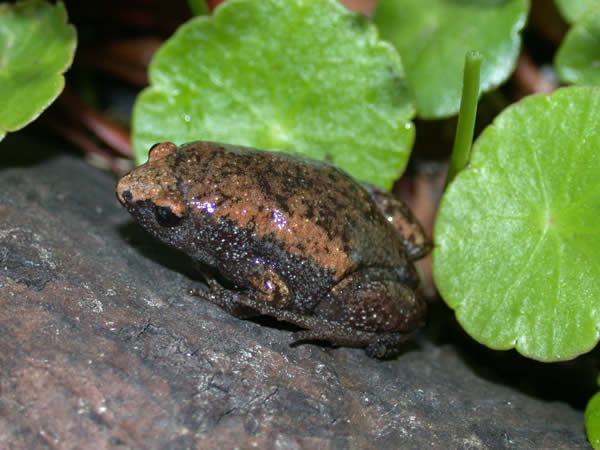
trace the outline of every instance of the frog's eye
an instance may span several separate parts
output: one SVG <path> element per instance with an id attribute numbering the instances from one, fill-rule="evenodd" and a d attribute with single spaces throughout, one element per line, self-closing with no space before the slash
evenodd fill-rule
<path id="1" fill-rule="evenodd" d="M 171 227 L 176 225 L 181 221 L 182 217 L 175 215 L 169 207 L 161 206 L 156 206 L 155 213 L 156 219 L 159 225 L 166 227 Z"/>
<path id="2" fill-rule="evenodd" d="M 172 153 L 177 151 L 177 147 L 174 143 L 170 142 L 159 143 L 155 144 L 150 148 L 149 152 L 149 156 L 148 158 L 150 162 L 158 160 L 165 157 Z"/>

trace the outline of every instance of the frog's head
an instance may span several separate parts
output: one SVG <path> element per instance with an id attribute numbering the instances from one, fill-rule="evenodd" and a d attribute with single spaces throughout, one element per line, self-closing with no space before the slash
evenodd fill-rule
<path id="1" fill-rule="evenodd" d="M 156 231 L 157 227 L 170 228 L 180 223 L 187 214 L 187 207 L 182 195 L 177 186 L 177 179 L 173 170 L 178 148 L 174 143 L 167 142 L 154 145 L 150 150 L 148 162 L 136 168 L 120 179 L 116 187 L 116 196 L 119 201 L 145 228 Z"/>

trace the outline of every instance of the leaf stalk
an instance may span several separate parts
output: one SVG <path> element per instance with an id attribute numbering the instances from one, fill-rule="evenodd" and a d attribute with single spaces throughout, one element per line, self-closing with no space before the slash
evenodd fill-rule
<path id="1" fill-rule="evenodd" d="M 471 51 L 466 54 L 464 70 L 463 85 L 462 95 L 457 127 L 451 158 L 446 179 L 446 186 L 454 179 L 457 174 L 469 164 L 477 110 L 477 106 L 479 98 L 480 78 L 480 69 L 482 57 L 480 53 L 476 51 Z"/>

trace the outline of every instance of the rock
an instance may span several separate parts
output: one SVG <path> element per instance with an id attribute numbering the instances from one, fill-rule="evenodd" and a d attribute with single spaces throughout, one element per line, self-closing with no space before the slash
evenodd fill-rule
<path id="1" fill-rule="evenodd" d="M 291 328 L 269 320 L 244 321 L 233 318 L 210 303 L 186 293 L 198 280 L 190 261 L 153 240 L 138 227 L 114 197 L 114 179 L 73 156 L 55 153 L 29 167 L 0 169 L 0 421 L 0 448 L 280 448 L 495 448 L 586 447 L 582 412 L 562 401 L 543 399 L 476 368 L 459 343 L 439 340 L 435 326 L 420 334 L 395 360 L 379 361 L 368 358 L 362 350 L 304 345 L 290 348 Z M 41 147 L 39 142 L 16 136 L 1 143 L 0 155 Z"/>

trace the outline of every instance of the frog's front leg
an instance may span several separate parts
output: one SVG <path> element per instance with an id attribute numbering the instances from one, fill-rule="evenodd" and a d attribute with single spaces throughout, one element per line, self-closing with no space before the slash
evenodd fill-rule
<path id="1" fill-rule="evenodd" d="M 229 289 L 222 286 L 215 278 L 210 276 L 203 270 L 209 288 L 209 292 L 198 290 L 191 290 L 192 294 L 205 298 L 241 320 L 261 315 L 267 315 L 282 321 L 290 322 L 304 328 L 312 328 L 318 325 L 319 321 L 310 316 L 294 312 L 294 294 L 280 276 L 266 264 L 257 264 L 256 259 L 252 258 L 253 263 L 242 266 L 246 270 L 241 270 L 234 274 L 228 273 L 222 268 L 221 275 L 235 284 L 237 289 Z"/>
<path id="2" fill-rule="evenodd" d="M 324 325 L 323 321 L 313 316 L 302 314 L 289 310 L 281 309 L 281 304 L 287 304 L 287 299 L 279 299 L 280 305 L 273 301 L 279 297 L 268 296 L 262 292 L 251 289 L 247 289 L 239 291 L 227 289 L 220 284 L 214 278 L 206 280 L 210 288 L 207 296 L 206 291 L 194 290 L 190 294 L 205 298 L 241 320 L 262 315 L 272 316 L 278 320 L 288 322 L 307 329 L 322 327 Z"/>
<path id="3" fill-rule="evenodd" d="M 241 320 L 269 313 L 263 312 L 263 303 L 276 309 L 286 308 L 290 306 L 293 301 L 292 294 L 282 278 L 266 264 L 261 262 L 260 258 L 249 258 L 245 263 L 236 266 L 237 271 L 229 272 L 223 261 L 217 261 L 216 268 L 206 267 L 197 263 L 197 268 L 203 275 L 209 287 L 209 292 L 193 288 L 189 293 L 205 298 Z M 229 289 L 220 284 L 215 277 L 215 271 L 219 272 L 221 277 L 233 284 L 235 288 Z"/>
<path id="4" fill-rule="evenodd" d="M 260 313 L 244 304 L 240 299 L 241 294 L 239 292 L 227 289 L 221 286 L 216 279 L 207 277 L 206 281 L 209 287 L 209 291 L 202 289 L 191 289 L 189 293 L 195 296 L 201 297 L 215 304 L 230 314 L 240 319 L 248 319 L 260 315 Z"/>

